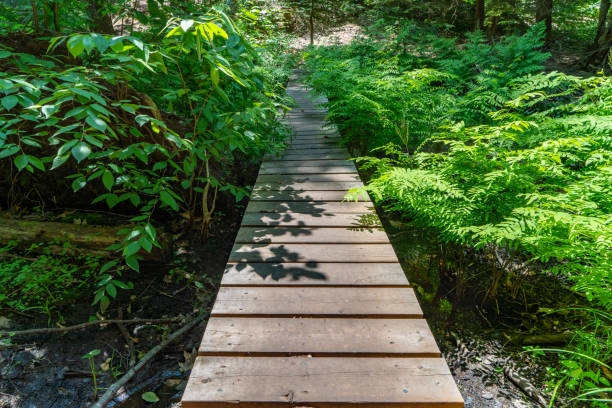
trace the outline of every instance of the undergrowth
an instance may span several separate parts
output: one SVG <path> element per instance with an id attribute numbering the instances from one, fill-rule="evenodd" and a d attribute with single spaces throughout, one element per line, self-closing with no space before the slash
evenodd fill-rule
<path id="1" fill-rule="evenodd" d="M 525 268 L 562 275 L 572 283 L 574 291 L 585 298 L 593 308 L 574 312 L 584 314 L 588 325 L 576 330 L 567 352 L 560 353 L 561 368 L 551 368 L 549 383 L 552 390 L 557 383 L 566 390 L 565 399 L 586 399 L 595 406 L 605 406 L 610 399 L 612 345 L 610 312 L 612 308 L 612 136 L 612 79 L 602 76 L 583 78 L 556 72 L 543 72 L 543 64 L 550 55 L 541 51 L 543 26 L 534 26 L 522 36 L 509 36 L 492 45 L 481 33 L 467 34 L 465 42 L 438 36 L 433 29 L 409 22 L 389 28 L 386 36 L 359 38 L 350 45 L 311 49 L 305 55 L 311 85 L 329 97 L 330 118 L 341 129 L 345 143 L 358 157 L 361 168 L 372 176 L 367 187 L 352 191 L 350 197 L 368 192 L 384 209 L 402 214 L 406 222 L 436 230 L 442 240 L 496 253 L 506 276 L 494 271 L 484 297 L 490 300 L 511 287 Z M 470 277 L 470 270 L 455 271 L 457 297 Z M 527 260 L 518 268 L 509 267 L 518 260 Z"/>

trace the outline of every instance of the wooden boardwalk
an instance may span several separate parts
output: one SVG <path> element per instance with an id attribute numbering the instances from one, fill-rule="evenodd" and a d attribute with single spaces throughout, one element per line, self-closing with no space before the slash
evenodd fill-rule
<path id="1" fill-rule="evenodd" d="M 287 89 L 298 105 L 288 116 L 287 122 L 296 130 L 293 142 L 281 156 L 267 158 L 263 163 L 225 272 L 182 402 L 183 407 L 438 407 L 463 407 L 463 400 L 422 314 L 421 308 L 369 201 L 342 202 L 348 188 L 362 185 L 358 174 L 345 149 L 338 147 L 337 133 L 324 127 L 325 113 L 299 83 L 291 82 Z"/>

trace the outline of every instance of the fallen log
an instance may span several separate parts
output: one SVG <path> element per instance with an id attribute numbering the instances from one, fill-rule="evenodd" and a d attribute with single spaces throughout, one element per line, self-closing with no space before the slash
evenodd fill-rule
<path id="1" fill-rule="evenodd" d="M 105 257 L 114 256 L 105 248 L 120 241 L 121 236 L 117 232 L 122 229 L 129 228 L 129 225 L 113 226 L 105 226 L 82 224 L 74 224 L 57 222 L 28 220 L 0 217 L 0 245 L 5 245 L 12 241 L 17 241 L 24 244 L 39 243 L 46 243 L 54 241 L 68 241 L 75 248 L 92 254 Z M 154 246 L 150 254 L 142 251 L 143 259 L 153 261 L 164 260 L 170 246 L 170 240 L 167 234 L 157 233 L 161 238 L 163 250 Z"/>

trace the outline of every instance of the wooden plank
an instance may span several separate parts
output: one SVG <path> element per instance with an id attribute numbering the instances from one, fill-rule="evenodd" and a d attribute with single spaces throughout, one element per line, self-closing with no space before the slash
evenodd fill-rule
<path id="1" fill-rule="evenodd" d="M 229 262 L 344 262 L 348 261 L 355 262 L 398 262 L 391 244 L 235 244 L 229 257 Z"/>
<path id="2" fill-rule="evenodd" d="M 293 154 L 291 153 L 285 153 L 278 156 L 272 155 L 266 155 L 264 158 L 265 161 L 277 161 L 300 160 L 324 160 L 341 159 L 346 160 L 351 157 L 345 152 L 336 152 L 328 153 L 312 152 L 305 153 L 307 152 L 301 152 Z"/>
<path id="3" fill-rule="evenodd" d="M 305 160 L 301 161 L 296 160 L 288 161 L 280 162 L 277 161 L 273 162 L 263 162 L 260 169 L 277 168 L 307 167 L 319 167 L 323 168 L 330 167 L 342 167 L 342 166 L 355 168 L 353 163 L 349 161 L 345 160 Z M 325 170 L 322 172 L 331 172 Z"/>
<path id="4" fill-rule="evenodd" d="M 281 201 L 286 202 L 304 201 L 308 202 L 327 201 L 343 201 L 346 196 L 347 192 L 346 190 L 334 191 L 289 191 L 291 190 L 276 191 L 272 190 L 268 191 L 254 191 L 251 196 L 251 200 Z M 369 202 L 369 197 L 360 196 L 359 201 Z"/>
<path id="5" fill-rule="evenodd" d="M 399 263 L 348 263 L 229 263 L 226 267 L 221 284 L 225 286 L 330 286 L 409 286 L 409 283 Z"/>
<path id="6" fill-rule="evenodd" d="M 271 228 L 265 227 L 248 227 L 244 226 L 238 231 L 235 242 L 238 243 L 308 243 L 312 244 L 317 243 L 389 243 L 388 238 L 383 228 L 340 228 L 280 227 Z"/>
<path id="7" fill-rule="evenodd" d="M 330 146 L 324 145 L 316 148 L 311 145 L 306 146 L 288 146 L 284 153 L 296 154 L 304 152 L 304 153 L 311 152 L 315 150 L 318 153 L 326 153 L 347 152 L 346 148 L 338 146 Z"/>
<path id="8" fill-rule="evenodd" d="M 364 213 L 373 210 L 372 203 L 363 201 L 357 202 L 315 202 L 293 201 L 283 202 L 250 200 L 245 212 L 272 213 L 287 212 L 304 213 Z"/>
<path id="9" fill-rule="evenodd" d="M 379 227 L 381 224 L 379 219 L 375 212 L 361 214 L 353 214 L 341 213 L 337 214 L 327 213 L 327 214 L 313 213 L 245 213 L 242 220 L 242 226 L 249 227 L 260 227 L 264 226 L 271 227 L 281 226 L 286 227 L 349 227 L 354 230 L 362 229 L 364 227 Z M 274 234 L 274 231 L 269 232 Z"/>
<path id="10" fill-rule="evenodd" d="M 217 356 L 224 355 L 280 356 L 310 355 L 314 357 L 325 356 L 343 357 L 347 356 L 372 357 L 440 357 L 440 352 L 425 319 L 360 319 L 342 318 L 338 319 L 320 318 L 245 318 L 214 317 L 209 319 L 204 336 L 199 348 L 199 355 Z"/>
<path id="11" fill-rule="evenodd" d="M 353 188 L 363 187 L 363 183 L 360 181 L 340 181 L 318 182 L 296 182 L 283 184 L 275 182 L 263 182 L 257 181 L 253 191 L 274 190 L 305 191 L 327 191 L 342 190 L 347 191 Z"/>
<path id="12" fill-rule="evenodd" d="M 324 173 L 320 174 L 292 175 L 259 175 L 256 182 L 266 182 L 282 184 L 287 184 L 296 182 L 300 183 L 307 182 L 350 182 L 361 181 L 358 174 L 329 174 Z"/>
<path id="13" fill-rule="evenodd" d="M 341 358 L 325 357 L 313 358 L 301 357 L 197 357 L 181 405 L 186 408 L 215 407 L 260 407 L 298 407 L 337 408 L 341 407 L 396 408 L 463 408 L 463 399 L 443 358 Z"/>
<path id="14" fill-rule="evenodd" d="M 319 317 L 418 318 L 422 318 L 422 312 L 412 288 L 362 287 L 284 287 L 272 286 L 270 287 L 221 287 L 218 293 L 216 301 L 211 312 L 211 316 L 226 317 L 263 317 L 268 316 L 289 317 L 293 316 L 312 317 Z"/>

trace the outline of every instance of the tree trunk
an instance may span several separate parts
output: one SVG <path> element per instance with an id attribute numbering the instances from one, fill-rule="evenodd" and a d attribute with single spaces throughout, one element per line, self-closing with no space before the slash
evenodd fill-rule
<path id="1" fill-rule="evenodd" d="M 485 0 L 476 0 L 475 5 L 475 30 L 482 30 L 484 26 L 485 16 Z"/>
<path id="2" fill-rule="evenodd" d="M 114 29 L 111 14 L 106 11 L 104 7 L 105 1 L 103 0 L 88 0 L 89 2 L 88 10 L 91 18 L 93 22 L 93 31 L 106 34 L 114 34 Z"/>
<path id="3" fill-rule="evenodd" d="M 38 17 L 36 4 L 36 0 L 31 0 L 31 4 L 33 21 L 33 27 L 35 32 L 39 32 L 40 30 Z"/>
<path id="4" fill-rule="evenodd" d="M 594 38 L 593 49 L 598 49 L 599 45 L 600 39 L 604 31 L 608 14 L 610 7 L 610 0 L 601 0 L 600 5 L 599 12 L 599 16 L 597 30 Z"/>
<path id="5" fill-rule="evenodd" d="M 52 7 L 53 13 L 54 24 L 55 30 L 56 32 L 60 32 L 61 30 L 59 19 L 59 5 L 58 0 L 57 0 L 53 2 L 53 9 Z"/>
<path id="6" fill-rule="evenodd" d="M 545 24 L 545 40 L 547 43 L 550 42 L 552 29 L 552 18 L 553 4 L 553 0 L 536 0 L 536 22 L 538 23 L 544 20 Z"/>
<path id="7" fill-rule="evenodd" d="M 309 20 L 310 30 L 310 45 L 314 45 L 314 4 L 315 4 L 314 0 L 311 0 L 311 7 Z"/>

